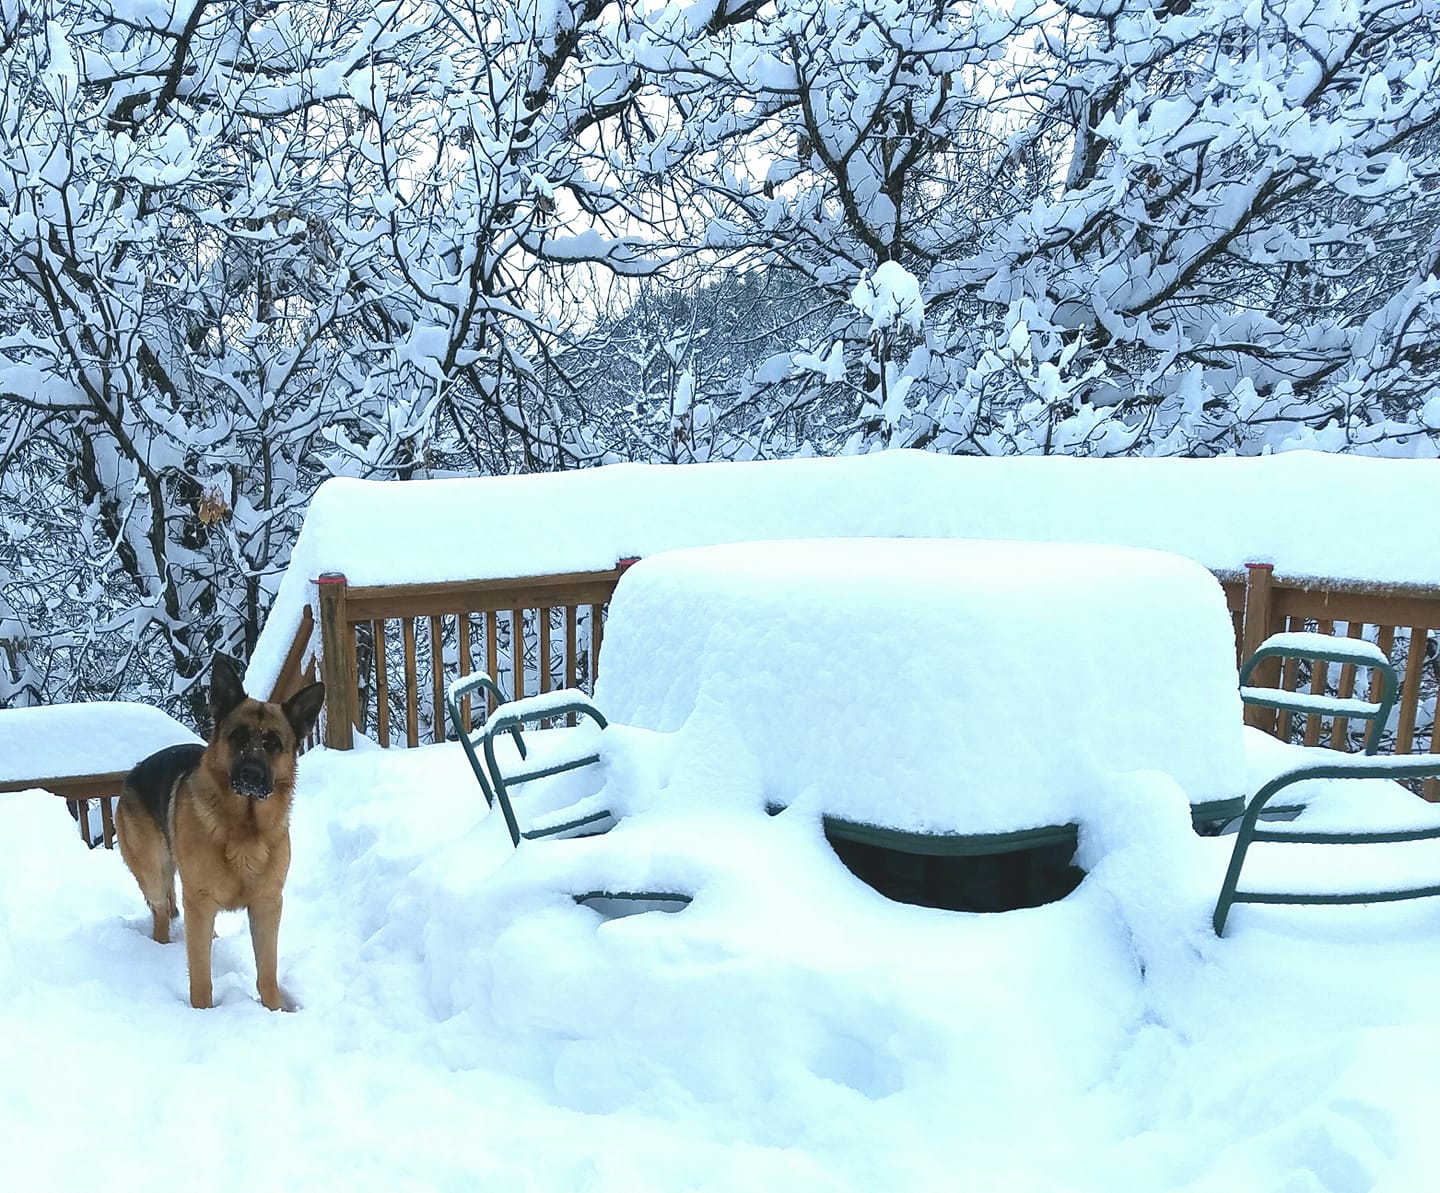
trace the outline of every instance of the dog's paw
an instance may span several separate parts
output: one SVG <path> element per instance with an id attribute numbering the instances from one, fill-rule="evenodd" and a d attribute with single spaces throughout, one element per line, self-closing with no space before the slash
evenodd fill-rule
<path id="1" fill-rule="evenodd" d="M 270 992 L 263 990 L 258 991 L 261 1003 L 269 1010 L 275 1011 L 292 1012 L 300 1010 L 300 1003 L 284 988 L 277 984 L 274 990 Z"/>

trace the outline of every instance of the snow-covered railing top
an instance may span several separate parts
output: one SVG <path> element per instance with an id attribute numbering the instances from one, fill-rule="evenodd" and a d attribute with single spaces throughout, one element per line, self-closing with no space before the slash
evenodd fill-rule
<path id="1" fill-rule="evenodd" d="M 425 583 L 605 569 L 620 559 L 681 547 L 775 538 L 883 536 L 925 536 L 1086 542 L 1156 548 L 1187 556 L 1216 572 L 1239 571 L 1249 562 L 1275 561 L 1287 576 L 1371 584 L 1440 585 L 1440 463 L 1298 452 L 1251 458 L 1178 459 L 976 458 L 898 451 L 856 457 L 691 465 L 622 464 L 558 474 L 410 482 L 329 481 L 317 491 L 249 667 L 249 689 L 265 694 L 278 677 L 320 574 L 340 571 L 355 585 Z"/>
<path id="2" fill-rule="evenodd" d="M 202 741 L 192 731 L 157 708 L 135 703 L 115 701 L 66 704 L 8 709 L 0 713 L 0 791 L 38 786 L 67 789 L 90 782 L 113 787 L 106 794 L 118 794 L 118 779 L 149 754 L 172 745 Z"/>

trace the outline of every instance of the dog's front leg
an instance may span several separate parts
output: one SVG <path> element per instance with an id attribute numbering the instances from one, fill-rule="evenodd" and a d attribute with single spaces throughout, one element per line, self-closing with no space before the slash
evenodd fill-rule
<path id="1" fill-rule="evenodd" d="M 213 1004 L 211 961 L 212 940 L 218 907 L 214 902 L 199 896 L 192 897 L 186 890 L 183 894 L 184 922 L 191 1005 L 198 1009 L 210 1009 Z"/>
<path id="2" fill-rule="evenodd" d="M 281 1010 L 283 1006 L 278 981 L 278 935 L 283 903 L 282 896 L 277 895 L 272 899 L 252 902 L 248 908 L 250 930 L 257 972 L 257 991 L 263 1005 L 270 1010 Z"/>

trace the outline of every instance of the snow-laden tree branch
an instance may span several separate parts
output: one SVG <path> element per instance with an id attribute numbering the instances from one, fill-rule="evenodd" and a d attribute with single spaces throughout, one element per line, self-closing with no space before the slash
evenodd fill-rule
<path id="1" fill-rule="evenodd" d="M 179 708 L 211 650 L 253 643 L 310 493 L 327 474 L 398 477 L 565 468 L 624 458 L 687 461 L 919 446 L 950 453 L 1248 453 L 1292 447 L 1435 456 L 1440 422 L 1440 0 L 1058 0 L 1052 3 L 868 0 L 636 4 L 626 0 L 384 0 L 198 0 L 146 6 L 107 0 L 0 3 L 0 702 L 138 693 Z"/>

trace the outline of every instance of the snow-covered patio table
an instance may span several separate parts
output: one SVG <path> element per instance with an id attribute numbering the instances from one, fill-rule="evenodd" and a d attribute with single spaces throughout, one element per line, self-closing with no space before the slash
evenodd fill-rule
<path id="1" fill-rule="evenodd" d="M 1202 566 L 1173 554 L 1107 546 L 941 539 L 831 539 L 737 544 L 669 552 L 643 560 L 623 576 L 611 606 L 596 697 L 612 721 L 662 732 L 683 731 L 687 749 L 702 749 L 715 765 L 749 773 L 770 808 L 812 804 L 834 825 L 862 833 L 867 826 L 899 838 L 1011 848 L 1084 823 L 1121 775 L 1168 776 L 1158 789 L 1183 791 L 1197 819 L 1238 813 L 1244 797 L 1242 709 L 1237 692 L 1233 629 L 1220 586 Z"/>

